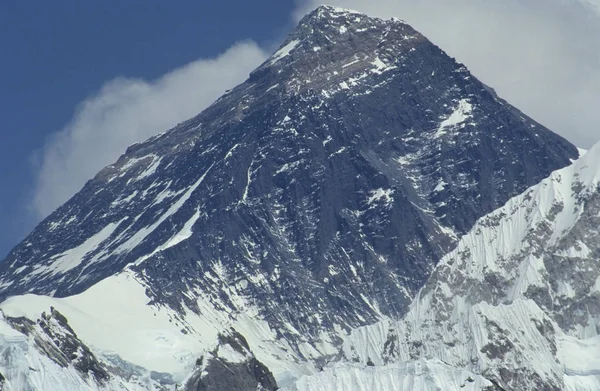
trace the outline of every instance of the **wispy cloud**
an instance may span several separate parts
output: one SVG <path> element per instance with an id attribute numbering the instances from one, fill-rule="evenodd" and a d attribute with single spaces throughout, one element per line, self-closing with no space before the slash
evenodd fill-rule
<path id="1" fill-rule="evenodd" d="M 252 42 L 238 43 L 216 58 L 198 60 L 175 70 L 153 81 L 125 78 L 120 78 L 107 82 L 96 95 L 81 103 L 71 121 L 66 127 L 50 137 L 36 157 L 36 183 L 32 199 L 31 206 L 36 218 L 43 218 L 78 191 L 84 183 L 105 166 L 115 161 L 129 145 L 144 140 L 193 116 L 208 106 L 226 90 L 245 80 L 250 72 L 268 56 L 261 47 Z"/>
<path id="2" fill-rule="evenodd" d="M 394 16 L 406 21 L 451 55 L 464 64 L 485 83 L 493 87 L 503 97 L 532 117 L 581 147 L 589 147 L 600 138 L 600 126 L 597 119 L 598 102 L 600 98 L 600 0 L 377 0 L 330 0 L 331 4 L 386 18 Z M 296 18 L 320 4 L 322 0 L 301 0 L 295 14 Z"/>

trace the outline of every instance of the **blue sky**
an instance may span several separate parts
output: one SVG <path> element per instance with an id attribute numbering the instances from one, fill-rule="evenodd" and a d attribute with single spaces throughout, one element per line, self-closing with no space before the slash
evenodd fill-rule
<path id="1" fill-rule="evenodd" d="M 111 163 L 133 142 L 141 141 L 198 113 L 227 89 L 239 83 L 276 48 L 301 15 L 320 4 L 322 0 L 212 1 L 107 0 L 103 1 L 62 0 L 2 0 L 0 6 L 0 111 L 2 115 L 0 153 L 0 259 L 43 218 L 72 195 L 101 168 Z M 597 120 L 597 103 L 600 96 L 600 0 L 332 0 L 328 3 L 387 18 L 394 16 L 406 21 L 468 67 L 474 74 L 523 111 L 581 147 L 588 148 L 600 138 L 600 127 Z"/>

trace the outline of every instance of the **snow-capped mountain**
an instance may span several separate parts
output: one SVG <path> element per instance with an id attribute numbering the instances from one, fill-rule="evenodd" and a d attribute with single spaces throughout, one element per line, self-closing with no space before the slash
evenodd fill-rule
<path id="1" fill-rule="evenodd" d="M 228 92 L 198 116 L 143 143 L 132 146 L 116 163 L 104 169 L 70 200 L 46 219 L 0 265 L 0 295 L 5 316 L 1 323 L 7 352 L 0 365 L 9 385 L 22 378 L 29 389 L 87 389 L 174 389 L 177 384 L 189 390 L 214 389 L 224 362 L 240 376 L 240 388 L 284 386 L 350 354 L 340 349 L 348 332 L 362 326 L 380 327 L 379 320 L 401 317 L 438 262 L 479 219 L 579 156 L 576 148 L 508 104 L 435 45 L 402 21 L 377 19 L 351 11 L 322 6 L 305 17 L 277 51 L 242 84 Z M 376 371 L 440 374 L 461 382 L 465 371 L 474 373 L 468 387 L 489 384 L 488 375 L 434 360 L 403 364 L 390 361 L 387 367 L 372 368 L 361 374 L 384 380 Z M 331 369 L 352 378 L 360 363 Z M 95 364 L 94 369 L 79 370 L 81 359 Z M 30 366 L 35 376 L 24 375 Z"/>
<path id="2" fill-rule="evenodd" d="M 353 333 L 344 348 L 350 356 L 383 364 L 393 362 L 411 363 L 415 360 L 436 360 L 456 369 L 467 370 L 484 377 L 499 390 L 600 390 L 600 142 L 573 165 L 555 172 L 547 179 L 506 203 L 503 207 L 480 219 L 468 234 L 462 237 L 456 249 L 443 258 L 401 321 L 369 326 Z"/>

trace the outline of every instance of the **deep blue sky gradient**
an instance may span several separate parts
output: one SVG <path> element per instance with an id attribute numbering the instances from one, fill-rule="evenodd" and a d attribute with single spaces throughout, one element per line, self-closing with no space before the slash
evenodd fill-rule
<path id="1" fill-rule="evenodd" d="M 290 16 L 294 5 L 294 0 L 274 0 L 254 2 L 236 0 L 230 1 L 82 0 L 31 1 L 23 0 L 1 0 L 0 5 L 0 184 L 0 259 L 30 231 L 36 222 L 27 208 L 33 184 L 32 154 L 43 146 L 46 137 L 64 127 L 72 116 L 77 104 L 95 92 L 107 81 L 119 76 L 153 79 L 198 58 L 215 56 L 240 40 L 251 39 L 268 48 L 279 42 L 293 26 Z"/>

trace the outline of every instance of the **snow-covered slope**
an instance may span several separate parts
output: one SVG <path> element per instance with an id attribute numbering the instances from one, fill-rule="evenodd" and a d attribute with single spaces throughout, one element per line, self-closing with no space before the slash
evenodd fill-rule
<path id="1" fill-rule="evenodd" d="M 453 367 L 479 374 L 505 390 L 543 389 L 548 390 L 599 390 L 600 384 L 600 142 L 571 166 L 557 171 L 539 184 L 507 202 L 505 206 L 480 219 L 469 233 L 461 239 L 456 249 L 444 257 L 401 321 L 383 323 L 356 330 L 345 346 L 346 355 L 366 362 L 371 359 L 377 364 L 437 359 Z"/>
<path id="2" fill-rule="evenodd" d="M 131 366 L 123 361 L 106 359 L 94 352 L 79 338 L 66 319 L 59 311 L 51 307 L 47 311 L 32 319 L 25 317 L 12 317 L 4 313 L 0 313 L 0 371 L 2 375 L 0 379 L 0 390 L 22 391 L 103 390 L 127 390 L 132 391 L 153 390 L 162 390 L 159 379 L 150 372 L 142 368 Z M 20 304 L 26 308 L 29 304 L 27 300 L 22 300 Z"/>
<path id="3" fill-rule="evenodd" d="M 492 383 L 480 376 L 467 371 L 451 367 L 438 360 L 430 361 L 423 360 L 404 363 L 394 363 L 381 366 L 373 366 L 355 363 L 351 364 L 346 363 L 334 365 L 325 369 L 317 375 L 303 377 L 291 386 L 283 388 L 283 391 L 415 391 L 450 390 L 474 391 L 493 386 Z"/>
<path id="4" fill-rule="evenodd" d="M 174 386 L 181 383 L 194 371 L 198 359 L 213 351 L 224 333 L 233 330 L 243 336 L 253 354 L 276 375 L 278 384 L 285 384 L 302 375 L 315 372 L 314 364 L 293 354 L 293 350 L 287 341 L 278 339 L 276 331 L 271 329 L 267 323 L 256 316 L 256 310 L 248 305 L 243 313 L 235 317 L 225 311 L 220 311 L 198 294 L 197 304 L 201 309 L 200 315 L 189 310 L 183 313 L 177 312 L 165 306 L 152 305 L 145 292 L 146 286 L 130 270 L 102 281 L 81 294 L 64 298 L 57 298 L 30 294 L 11 298 L 0 305 L 4 318 L 27 319 L 35 324 L 52 309 L 57 311 L 68 320 L 68 324 L 81 342 L 90 347 L 99 360 L 107 364 L 106 371 L 113 377 L 121 381 L 132 376 L 149 387 L 153 382 Z M 24 374 L 19 366 L 27 366 L 24 356 L 11 355 L 0 363 L 0 371 L 11 384 Z M 331 341 L 324 341 L 320 351 L 309 345 L 303 351 L 307 358 L 316 360 L 335 351 Z M 5 321 L 0 320 L 0 338 L 13 339 L 18 332 Z M 38 355 L 35 345 L 23 335 L 16 339 L 23 347 Z M 54 390 L 54 383 L 40 380 L 33 386 L 33 390 Z M 46 367 L 53 370 L 43 370 L 41 374 L 63 371 L 47 359 Z M 77 379 L 76 372 L 71 365 L 63 377 Z M 70 390 L 86 389 L 86 382 L 70 384 Z M 121 367 L 121 373 L 111 369 L 117 365 Z"/>

